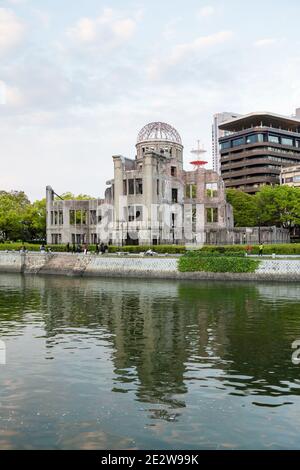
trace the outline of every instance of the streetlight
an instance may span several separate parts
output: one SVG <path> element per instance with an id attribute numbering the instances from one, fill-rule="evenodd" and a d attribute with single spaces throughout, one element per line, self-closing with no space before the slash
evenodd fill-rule
<path id="1" fill-rule="evenodd" d="M 259 216 L 257 217 L 258 221 L 258 231 L 259 245 L 261 242 L 261 217 Z"/>

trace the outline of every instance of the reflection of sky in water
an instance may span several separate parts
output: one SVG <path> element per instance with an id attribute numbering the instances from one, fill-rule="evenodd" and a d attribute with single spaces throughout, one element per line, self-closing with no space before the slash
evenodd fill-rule
<path id="1" fill-rule="evenodd" d="M 7 344 L 7 366 L 0 366 L 0 448 L 281 448 L 300 448 L 298 433 L 300 422 L 300 368 L 291 363 L 291 343 L 300 336 L 300 286 L 296 284 L 256 284 L 89 279 L 40 277 L 23 277 L 15 275 L 0 275 L 0 336 Z"/>

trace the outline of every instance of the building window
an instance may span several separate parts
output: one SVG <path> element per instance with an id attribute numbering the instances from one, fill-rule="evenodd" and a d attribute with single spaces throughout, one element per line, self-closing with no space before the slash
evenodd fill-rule
<path id="1" fill-rule="evenodd" d="M 219 196 L 218 195 L 218 184 L 216 183 L 207 183 L 206 186 L 206 193 L 207 197 L 211 198 Z"/>
<path id="2" fill-rule="evenodd" d="M 178 189 L 176 188 L 172 188 L 172 201 L 173 203 L 177 203 L 178 201 Z"/>
<path id="3" fill-rule="evenodd" d="M 127 180 L 123 180 L 123 195 L 127 195 Z"/>
<path id="4" fill-rule="evenodd" d="M 51 244 L 55 245 L 60 244 L 61 244 L 62 239 L 61 234 L 52 234 L 51 237 Z"/>
<path id="5" fill-rule="evenodd" d="M 96 210 L 90 210 L 90 223 L 91 225 L 95 225 L 96 223 Z"/>
<path id="6" fill-rule="evenodd" d="M 293 146 L 293 140 L 292 138 L 282 137 L 281 142 L 282 145 Z"/>
<path id="7" fill-rule="evenodd" d="M 279 137 L 277 136 L 272 135 L 268 135 L 268 141 L 274 143 L 279 144 Z"/>
<path id="8" fill-rule="evenodd" d="M 95 233 L 91 233 L 90 238 L 90 243 L 92 244 L 96 244 L 98 240 L 97 238 L 97 234 Z"/>
<path id="9" fill-rule="evenodd" d="M 207 208 L 206 211 L 206 219 L 207 223 L 217 223 L 218 221 L 218 208 Z"/>
<path id="10" fill-rule="evenodd" d="M 75 210 L 70 210 L 69 213 L 69 223 L 70 225 L 74 225 L 75 223 Z"/>
<path id="11" fill-rule="evenodd" d="M 231 147 L 231 142 L 229 141 L 225 141 L 227 142 L 223 142 L 220 144 L 220 148 L 221 150 L 228 149 Z"/>
<path id="12" fill-rule="evenodd" d="M 244 144 L 244 138 L 240 138 L 232 140 L 232 146 L 235 147 L 240 146 Z"/>
<path id="13" fill-rule="evenodd" d="M 186 188 L 186 198 L 190 199 L 191 198 L 196 198 L 197 187 L 196 184 L 192 183 L 193 184 L 187 184 L 185 190 Z"/>
<path id="14" fill-rule="evenodd" d="M 159 195 L 159 179 L 157 179 L 157 195 Z"/>
<path id="15" fill-rule="evenodd" d="M 264 142 L 264 134 L 254 134 L 246 137 L 246 144 L 250 144 L 260 142 Z"/>
<path id="16" fill-rule="evenodd" d="M 126 210 L 126 208 L 124 208 L 124 218 L 129 222 L 138 221 L 142 221 L 143 219 L 143 206 L 138 205 L 136 206 L 128 206 Z"/>
<path id="17" fill-rule="evenodd" d="M 137 179 L 135 180 L 136 184 L 136 194 L 138 195 L 142 195 L 143 193 L 143 184 L 142 179 Z"/>
<path id="18" fill-rule="evenodd" d="M 64 221 L 63 223 L 63 211 L 61 210 L 59 210 L 59 215 L 58 213 L 59 217 L 59 224 L 62 225 L 63 225 Z"/>
<path id="19" fill-rule="evenodd" d="M 86 224 L 86 211 L 76 210 L 70 210 L 69 213 L 69 221 L 70 225 L 80 224 L 82 223 Z"/>
<path id="20" fill-rule="evenodd" d="M 143 207 L 141 206 L 136 206 L 135 213 L 135 217 L 136 221 L 142 221 L 143 219 Z"/>
<path id="21" fill-rule="evenodd" d="M 128 182 L 128 194 L 130 195 L 134 195 L 134 181 L 133 179 L 129 179 Z"/>
<path id="22" fill-rule="evenodd" d="M 175 166 L 171 166 L 171 176 L 176 177 L 177 175 L 177 168 Z"/>
<path id="23" fill-rule="evenodd" d="M 192 210 L 192 223 L 195 224 L 196 222 L 196 214 L 197 216 L 196 208 L 193 207 Z"/>

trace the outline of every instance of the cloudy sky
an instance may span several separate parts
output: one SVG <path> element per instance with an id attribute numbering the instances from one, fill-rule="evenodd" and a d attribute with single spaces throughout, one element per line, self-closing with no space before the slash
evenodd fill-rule
<path id="1" fill-rule="evenodd" d="M 50 184 L 59 194 L 67 191 L 103 196 L 106 181 L 112 177 L 112 154 L 134 157 L 136 136 L 141 127 L 148 122 L 159 120 L 170 123 L 180 132 L 185 148 L 186 169 L 191 158 L 189 152 L 199 138 L 208 150 L 208 159 L 211 160 L 211 122 L 213 113 L 224 111 L 243 113 L 259 110 L 267 110 L 289 115 L 300 105 L 300 44 L 299 27 L 300 7 L 299 0 L 254 0 L 247 2 L 240 0 L 106 0 L 0 0 L 0 189 L 24 189 L 31 199 L 43 197 L 45 185 Z"/>

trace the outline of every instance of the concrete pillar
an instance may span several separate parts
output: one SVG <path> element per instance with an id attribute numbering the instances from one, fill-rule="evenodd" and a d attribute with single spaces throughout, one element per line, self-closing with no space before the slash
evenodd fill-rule
<path id="1" fill-rule="evenodd" d="M 119 227 L 120 218 L 122 218 L 122 214 L 120 214 L 120 198 L 122 197 L 123 193 L 123 162 L 122 157 L 117 155 L 118 156 L 113 156 L 114 166 L 114 209 L 115 215 L 114 213 L 114 218 L 116 225 L 117 230 Z"/>
<path id="2" fill-rule="evenodd" d="M 156 159 L 153 155 L 149 153 L 144 156 L 144 164 L 143 181 L 143 185 L 144 203 L 146 210 L 147 214 L 146 219 L 144 214 L 144 220 L 145 220 L 148 232 L 149 233 L 147 237 L 149 239 L 149 243 L 151 242 L 150 237 L 151 239 L 151 208 L 152 202 L 156 200 L 155 196 L 154 191 L 156 191 L 156 183 L 157 177 L 154 178 L 155 172 L 156 163 Z"/>
<path id="3" fill-rule="evenodd" d="M 50 244 L 51 242 L 51 232 L 50 228 L 51 224 L 51 211 L 53 210 L 54 192 L 51 186 L 47 185 L 49 186 L 46 186 L 46 243 Z"/>

